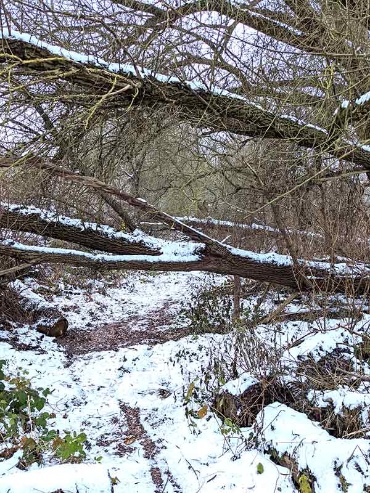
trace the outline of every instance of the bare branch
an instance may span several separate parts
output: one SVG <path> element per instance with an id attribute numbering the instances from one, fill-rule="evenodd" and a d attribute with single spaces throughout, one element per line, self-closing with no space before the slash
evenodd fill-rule
<path id="1" fill-rule="evenodd" d="M 95 97 L 100 108 L 126 108 L 124 107 L 165 105 L 179 108 L 183 117 L 200 127 L 208 127 L 218 131 L 224 131 L 255 137 L 285 139 L 304 147 L 321 149 L 340 159 L 344 159 L 370 169 L 370 152 L 358 146 L 351 145 L 335 137 L 335 143 L 330 140 L 328 131 L 287 116 L 279 116 L 246 99 L 218 89 L 211 91 L 204 87 L 161 75 L 152 75 L 148 72 L 141 70 L 141 77 L 137 76 L 134 68 L 109 66 L 100 67 L 105 64 L 101 61 L 94 65 L 92 58 L 81 61 L 77 55 L 55 47 L 53 50 L 62 54 L 56 55 L 46 48 L 38 46 L 36 41 L 31 43 L 9 37 L 3 40 L 3 51 L 0 55 L 0 62 L 4 63 L 10 60 L 17 60 L 19 69 L 26 73 L 39 73 L 77 84 L 89 92 L 89 97 Z M 80 97 L 76 93 L 76 101 Z"/>

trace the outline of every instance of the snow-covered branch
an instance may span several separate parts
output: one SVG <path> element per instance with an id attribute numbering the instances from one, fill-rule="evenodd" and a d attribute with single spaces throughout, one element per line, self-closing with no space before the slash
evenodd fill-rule
<path id="1" fill-rule="evenodd" d="M 4 228 L 33 233 L 41 236 L 53 238 L 75 243 L 88 248 L 115 254 L 128 255 L 138 254 L 151 255 L 158 255 L 160 252 L 157 240 L 137 231 L 131 234 L 124 233 L 108 226 L 74 219 L 60 215 L 31 206 L 25 207 L 13 204 L 8 205 L 0 202 L 0 227 Z"/>
<path id="2" fill-rule="evenodd" d="M 370 170 L 370 152 L 366 149 L 336 140 L 336 146 L 331 146 L 327 130 L 296 119 L 287 115 L 279 115 L 262 107 L 246 98 L 216 87 L 208 88 L 204 85 L 161 74 L 133 65 L 110 63 L 95 57 L 74 52 L 44 42 L 29 34 L 3 30 L 0 57 L 0 63 L 5 64 L 10 63 L 12 70 L 21 74 L 42 77 L 45 73 L 45 82 L 56 80 L 63 80 L 81 87 L 91 98 L 100 107 L 112 108 L 116 109 L 139 106 L 170 105 L 177 108 L 182 116 L 196 126 L 208 127 L 216 131 L 227 131 L 232 133 L 257 137 L 286 139 L 304 147 L 325 150 L 338 158 L 349 160 Z M 64 93 L 60 92 L 58 96 L 62 101 Z M 80 95 L 75 94 L 76 101 Z"/>
<path id="3" fill-rule="evenodd" d="M 263 224 L 252 223 L 248 224 L 224 220 L 215 219 L 210 217 L 206 218 L 201 218 L 186 216 L 184 217 L 175 217 L 179 220 L 194 227 L 205 227 L 211 229 L 223 229 L 227 230 L 234 229 L 239 229 L 252 232 L 261 232 L 269 234 L 275 234 L 280 235 L 282 232 L 278 228 Z M 322 238 L 322 234 L 302 230 L 286 229 L 284 231 L 292 235 L 305 236 L 311 238 Z"/>
<path id="4" fill-rule="evenodd" d="M 120 270 L 179 271 L 195 271 L 199 270 L 222 274 L 235 275 L 260 281 L 274 283 L 298 290 L 326 289 L 338 292 L 344 292 L 351 288 L 359 292 L 365 291 L 368 287 L 370 280 L 370 272 L 366 265 L 356 264 L 349 266 L 346 262 L 332 265 L 324 261 L 308 261 L 300 260 L 296 263 L 292 261 L 291 257 L 272 253 L 262 254 L 230 247 L 226 247 L 223 255 L 213 252 L 205 245 L 192 242 L 163 242 L 160 255 L 120 255 L 94 254 L 80 251 L 57 248 L 50 248 L 26 245 L 9 240 L 0 241 L 0 255 L 10 256 L 20 261 L 32 264 L 53 263 L 61 263 L 79 267 L 83 266 L 101 270 Z"/>

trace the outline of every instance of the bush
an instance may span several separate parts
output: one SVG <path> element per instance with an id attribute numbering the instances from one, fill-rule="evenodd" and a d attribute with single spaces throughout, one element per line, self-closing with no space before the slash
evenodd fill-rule
<path id="1" fill-rule="evenodd" d="M 232 327 L 232 323 L 233 305 L 232 300 L 225 287 L 219 286 L 208 286 L 201 289 L 193 295 L 186 309 L 182 311 L 182 316 L 187 318 L 190 322 L 190 327 L 195 334 L 212 333 L 226 333 L 230 331 Z"/>
<path id="2" fill-rule="evenodd" d="M 33 463 L 42 463 L 46 455 L 50 456 L 61 462 L 81 462 L 86 456 L 84 449 L 86 438 L 85 433 L 73 434 L 67 431 L 61 436 L 58 431 L 51 428 L 51 421 L 56 415 L 45 410 L 48 395 L 52 394 L 49 388 L 33 388 L 25 372 L 18 371 L 16 376 L 8 375 L 5 360 L 0 360 L 0 437 L 1 441 L 0 452 L 0 459 L 6 460 L 19 451 L 23 452 L 18 463 L 19 468 L 24 469 Z"/>

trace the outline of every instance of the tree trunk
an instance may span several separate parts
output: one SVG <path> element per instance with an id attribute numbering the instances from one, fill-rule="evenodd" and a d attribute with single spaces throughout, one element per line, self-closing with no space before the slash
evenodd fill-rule
<path id="1" fill-rule="evenodd" d="M 207 246 L 189 242 L 184 254 L 181 250 L 181 244 L 173 242 L 170 255 L 165 252 L 158 256 L 127 256 L 95 255 L 84 252 L 31 246 L 13 242 L 0 242 L 0 254 L 9 256 L 24 262 L 35 264 L 50 263 L 60 263 L 80 267 L 87 267 L 99 270 L 121 270 L 172 271 L 203 271 L 243 277 L 262 282 L 268 282 L 291 288 L 298 291 L 321 291 L 354 294 L 368 293 L 370 285 L 370 274 L 365 265 L 358 264 L 353 267 L 353 276 L 348 271 L 348 266 L 345 271 L 343 264 L 331 265 L 326 262 L 309 262 L 298 259 L 298 268 L 294 265 L 290 257 L 276 254 L 259 254 L 226 247 L 222 254 L 213 251 Z"/>
<path id="2" fill-rule="evenodd" d="M 81 101 L 82 106 L 86 99 L 86 93 L 90 94 L 92 104 L 96 101 L 100 110 L 104 108 L 117 110 L 140 106 L 154 107 L 158 105 L 175 107 L 182 117 L 196 126 L 200 126 L 218 131 L 250 136 L 288 140 L 306 148 L 314 148 L 326 151 L 339 159 L 343 159 L 370 170 L 370 152 L 358 146 L 353 146 L 344 140 L 337 139 L 335 145 L 331 142 L 328 130 L 307 124 L 285 115 L 281 116 L 241 97 L 223 90 L 210 91 L 205 87 L 193 86 L 191 82 L 181 81 L 175 78 L 171 81 L 164 75 L 148 75 L 144 69 L 139 77 L 130 67 L 122 66 L 119 72 L 113 71 L 107 63 L 94 64 L 91 60 L 84 62 L 80 59 L 75 59 L 72 53 L 67 51 L 57 57 L 53 54 L 61 48 L 44 46 L 34 38 L 31 43 L 4 33 L 0 42 L 2 48 L 0 63 L 11 62 L 15 59 L 26 62 L 22 66 L 23 72 L 48 76 L 51 70 L 58 75 L 58 79 L 77 85 L 84 90 L 84 97 Z M 115 90 L 112 91 L 112 75 L 115 80 Z M 64 93 L 60 92 L 58 96 L 62 102 Z M 77 94 L 74 99 L 78 102 Z"/>

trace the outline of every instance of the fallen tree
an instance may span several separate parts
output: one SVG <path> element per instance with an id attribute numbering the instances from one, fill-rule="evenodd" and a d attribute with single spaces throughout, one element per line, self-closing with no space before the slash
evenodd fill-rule
<path id="1" fill-rule="evenodd" d="M 88 93 L 91 102 L 99 111 L 147 106 L 151 107 L 162 105 L 177 108 L 182 116 L 196 126 L 208 127 L 216 131 L 225 131 L 247 136 L 288 140 L 306 148 L 319 149 L 339 159 L 348 160 L 361 169 L 370 170 L 370 152 L 365 146 L 348 144 L 348 140 L 339 138 L 331 139 L 329 129 L 322 128 L 289 116 L 269 111 L 245 97 L 217 88 L 210 90 L 202 84 L 197 84 L 160 74 L 132 65 L 110 64 L 101 59 L 87 56 L 46 43 L 29 34 L 21 34 L 14 30 L 10 32 L 5 29 L 1 34 L 0 64 L 10 63 L 12 71 L 24 76 L 36 74 L 41 78 L 46 77 L 49 83 L 61 79 L 83 89 L 83 95 L 76 91 L 71 95 L 68 91 L 65 96 L 67 100 L 72 99 L 83 106 Z M 58 99 L 63 102 L 64 94 L 58 92 Z M 319 171 L 318 176 L 326 172 L 328 167 Z"/>
<path id="2" fill-rule="evenodd" d="M 369 290 L 370 272 L 365 265 L 357 264 L 349 267 L 346 263 L 333 264 L 323 261 L 309 261 L 299 260 L 298 265 L 294 265 L 290 257 L 276 254 L 258 254 L 225 246 L 224 255 L 217 254 L 209 247 L 192 243 L 178 244 L 170 243 L 162 248 L 162 254 L 157 257 L 149 256 L 122 256 L 96 255 L 74 250 L 49 248 L 26 245 L 7 240 L 0 243 L 0 253 L 31 264 L 56 263 L 72 265 L 78 267 L 87 267 L 102 271 L 107 270 L 183 271 L 203 271 L 229 275 L 235 275 L 263 282 L 268 282 L 298 290 L 314 290 L 363 294 Z"/>
<path id="3" fill-rule="evenodd" d="M 53 238 L 79 244 L 81 246 L 110 253 L 124 255 L 142 254 L 147 255 L 158 255 L 160 252 L 141 240 L 139 233 L 135 236 L 115 231 L 108 226 L 102 227 L 95 224 L 61 216 L 33 207 L 24 207 L 17 205 L 12 205 L 0 204 L 0 228 L 3 228 L 31 233 L 49 238 Z"/>
<path id="4" fill-rule="evenodd" d="M 101 58 L 97 49 L 85 55 L 71 50 L 69 44 L 53 44 L 43 41 L 52 37 L 34 36 L 8 27 L 1 30 L 0 63 L 3 69 L 3 82 L 11 109 L 15 93 L 20 95 L 14 106 L 29 103 L 44 124 L 45 133 L 38 134 L 3 153 L 0 165 L 3 169 L 23 167 L 46 172 L 51 178 L 66 180 L 85 188 L 102 197 L 123 218 L 127 212 L 120 208 L 120 201 L 140 211 L 145 220 L 162 222 L 169 230 L 186 235 L 187 241 L 163 241 L 134 230 L 134 221 L 129 220 L 128 233 L 76 219 L 63 218 L 44 210 L 2 205 L 0 209 L 0 228 L 56 239 L 77 245 L 77 249 L 41 247 L 36 244 L 28 245 L 16 240 L 1 240 L 0 254 L 15 260 L 17 265 L 1 269 L 0 277 L 16 276 L 41 263 L 62 263 L 99 269 L 134 269 L 172 271 L 201 270 L 244 277 L 274 283 L 297 290 L 327 290 L 337 292 L 367 292 L 369 285 L 367 265 L 355 261 L 336 263 L 330 251 L 332 262 L 308 260 L 292 255 L 264 254 L 231 247 L 198 230 L 199 222 L 179 219 L 116 187 L 92 176 L 76 171 L 76 162 L 70 163 L 68 153 L 61 150 L 63 138 L 70 137 L 73 144 L 91 127 L 95 117 L 108 121 L 111 114 L 122 114 L 140 108 L 152 109 L 157 107 L 175 110 L 180 119 L 204 130 L 262 139 L 266 138 L 289 143 L 294 149 L 303 148 L 315 151 L 306 158 L 312 165 L 308 173 L 302 172 L 291 189 L 272 198 L 268 195 L 268 204 L 272 204 L 310 182 L 336 177 L 342 171 L 338 162 L 348 162 L 348 173 L 370 171 L 370 150 L 366 143 L 366 134 L 348 127 L 368 112 L 368 94 L 361 83 L 358 97 L 353 97 L 350 81 L 347 90 L 340 93 L 349 99 L 339 100 L 330 84 L 343 88 L 342 71 L 363 73 L 368 66 L 361 54 L 350 59 L 352 45 L 344 37 L 335 44 L 343 53 L 335 55 L 329 34 L 338 34 L 325 20 L 330 10 L 321 16 L 305 2 L 301 8 L 297 2 L 287 2 L 288 13 L 227 2 L 189 3 L 178 6 L 157 6 L 130 0 L 115 0 L 114 4 L 146 14 L 145 21 L 137 25 L 139 35 L 147 30 L 175 28 L 181 30 L 176 22 L 187 16 L 210 10 L 260 32 L 307 54 L 322 58 L 310 83 L 303 71 L 302 86 L 296 90 L 310 108 L 318 108 L 316 120 L 309 121 L 310 111 L 301 111 L 308 116 L 307 122 L 285 111 L 284 99 L 294 108 L 295 100 L 285 92 L 273 88 L 274 76 L 270 81 L 270 94 L 266 93 L 267 84 L 258 92 L 258 84 L 251 83 L 233 63 L 225 64 L 214 47 L 215 62 L 242 81 L 243 92 L 221 88 L 216 85 L 217 77 L 208 83 L 188 80 L 140 67 L 134 59 L 132 64 L 107 62 Z M 83 110 L 81 120 L 70 132 L 62 132 L 72 105 Z M 333 92 L 336 114 L 326 110 L 328 94 Z M 37 142 L 41 151 L 50 136 L 50 148 L 39 156 L 34 150 Z M 33 129 L 15 118 L 19 128 L 32 134 Z M 268 233 L 288 235 L 290 230 L 279 227 Z M 207 60 L 199 56 L 191 59 L 191 63 L 207 65 Z M 260 187 L 264 185 L 253 167 L 248 163 Z M 333 64 L 323 68 L 320 64 L 323 59 Z M 253 234 L 246 227 L 235 226 L 248 234 Z M 10 109 L 7 121 L 12 123 L 14 119 Z M 313 33 L 320 34 L 319 46 Z M 58 117 L 63 114 L 62 123 L 58 127 Z M 323 88 L 322 79 L 327 82 L 328 88 Z"/>
<path id="5" fill-rule="evenodd" d="M 187 225 L 178 219 L 160 211 L 141 199 L 137 199 L 95 179 L 59 169 L 62 178 L 83 182 L 95 189 L 104 189 L 146 212 L 166 223 L 172 229 L 188 236 L 189 241 L 164 241 L 137 231 L 130 234 L 124 234 L 109 227 L 89 223 L 85 231 L 80 223 L 74 219 L 63 217 L 63 221 L 49 220 L 48 236 L 64 240 L 92 248 L 91 237 L 93 231 L 98 239 L 104 238 L 104 250 L 98 241 L 98 248 L 106 253 L 90 253 L 73 249 L 42 247 L 35 245 L 26 245 L 13 240 L 4 240 L 0 242 L 0 255 L 9 256 L 23 265 L 37 265 L 45 263 L 59 263 L 102 270 L 192 271 L 204 271 L 238 276 L 264 282 L 270 282 L 297 290 L 322 290 L 336 292 L 349 292 L 364 293 L 369 289 L 370 272 L 367 266 L 359 263 L 351 265 L 347 263 L 331 264 L 324 261 L 309 261 L 272 253 L 261 254 L 231 247 L 222 243 Z M 17 222 L 18 230 L 39 231 L 37 227 L 38 221 L 42 222 L 49 213 L 33 208 L 22 208 L 11 206 L 8 212 L 3 212 L 4 217 L 22 217 L 22 221 Z M 124 254 L 117 254 L 117 244 L 124 236 Z M 80 225 L 80 230 L 76 236 L 76 223 Z M 28 214 L 31 219 L 31 226 L 27 224 Z M 40 163 L 50 169 L 53 165 Z"/>

